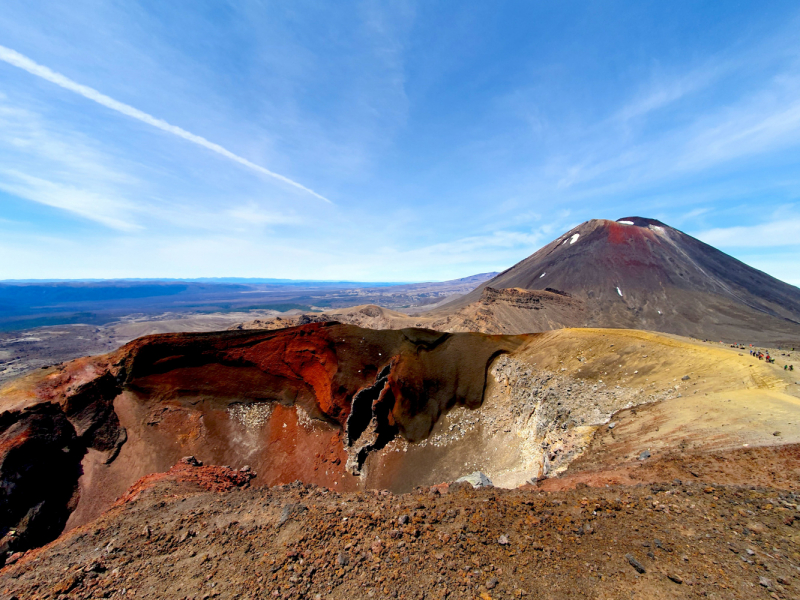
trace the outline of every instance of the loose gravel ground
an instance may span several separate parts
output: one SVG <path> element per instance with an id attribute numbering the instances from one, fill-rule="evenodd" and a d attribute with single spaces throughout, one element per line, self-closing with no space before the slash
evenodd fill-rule
<path id="1" fill-rule="evenodd" d="M 452 486 L 443 494 L 434 489 L 401 495 L 375 491 L 344 494 L 300 483 L 272 488 L 237 489 L 222 493 L 202 491 L 192 483 L 164 480 L 86 526 L 68 533 L 48 546 L 29 553 L 0 572 L 2 598 L 157 598 L 161 599 L 250 598 L 628 598 L 800 598 L 800 515 L 797 495 L 791 491 L 677 482 L 629 487 L 585 488 L 549 493 L 531 489 L 473 489 L 465 483 Z"/>

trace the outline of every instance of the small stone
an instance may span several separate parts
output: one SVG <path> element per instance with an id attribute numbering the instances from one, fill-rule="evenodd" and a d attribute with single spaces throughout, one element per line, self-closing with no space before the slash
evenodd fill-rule
<path id="1" fill-rule="evenodd" d="M 240 472 L 244 473 L 248 473 L 251 471 L 251 467 L 248 465 L 246 465 L 240 468 Z"/>
<path id="2" fill-rule="evenodd" d="M 639 456 L 639 460 L 642 461 L 646 460 L 646 459 L 650 458 L 651 454 L 648 450 L 642 451 Z"/>
<path id="3" fill-rule="evenodd" d="M 455 483 L 466 482 L 473 486 L 473 488 L 487 487 L 493 485 L 490 479 L 483 473 L 479 471 L 476 471 L 468 475 L 458 478 Z"/>
<path id="4" fill-rule="evenodd" d="M 283 525 L 289 520 L 298 516 L 308 510 L 305 505 L 298 503 L 290 503 L 283 506 L 277 523 L 277 528 Z"/>
<path id="5" fill-rule="evenodd" d="M 682 377 L 682 381 L 686 381 L 690 379 L 690 376 L 688 375 L 686 375 Z"/>
<path id="6" fill-rule="evenodd" d="M 144 525 L 146 526 L 143 529 L 142 534 L 144 537 L 149 538 L 151 534 L 151 530 L 149 526 L 148 525 Z"/>
<path id="7" fill-rule="evenodd" d="M 677 584 L 681 584 L 683 583 L 683 579 L 676 573 L 668 573 L 667 576 L 670 580 Z"/>
<path id="8" fill-rule="evenodd" d="M 398 517 L 398 522 L 401 526 L 404 525 L 408 524 L 410 519 L 408 515 L 400 515 L 402 516 Z"/>
<path id="9" fill-rule="evenodd" d="M 501 535 L 498 540 L 498 544 L 503 545 L 509 545 L 510 543 L 509 538 L 505 535 Z"/>
<path id="10" fill-rule="evenodd" d="M 746 553 L 750 556 L 751 556 L 755 555 L 755 551 L 751 550 L 753 549 L 748 548 L 747 550 L 746 548 Z"/>
<path id="11" fill-rule="evenodd" d="M 349 558 L 348 554 L 344 552 L 340 552 L 337 557 L 337 565 L 341 567 L 347 566 L 349 563 Z"/>
<path id="12" fill-rule="evenodd" d="M 85 572 L 91 572 L 98 573 L 103 572 L 106 570 L 105 566 L 100 563 L 96 561 L 94 561 L 87 566 L 83 568 Z"/>
<path id="13" fill-rule="evenodd" d="M 616 425 L 616 422 L 612 422 L 608 424 L 608 428 L 610 429 L 614 429 Z"/>
<path id="14" fill-rule="evenodd" d="M 197 467 L 202 466 L 203 462 L 197 459 L 193 456 L 186 456 L 181 459 L 182 463 L 192 466 Z"/>
<path id="15" fill-rule="evenodd" d="M 634 556 L 630 554 L 626 554 L 625 557 L 631 566 L 638 572 L 642 574 L 646 573 L 646 569 Z"/>
<path id="16" fill-rule="evenodd" d="M 773 584 L 771 580 L 763 576 L 759 576 L 759 583 L 762 587 L 767 588 L 772 588 Z"/>
<path id="17" fill-rule="evenodd" d="M 777 582 L 780 584 L 785 586 L 789 586 L 790 584 L 789 580 L 786 579 L 782 577 L 777 577 Z"/>
<path id="18" fill-rule="evenodd" d="M 493 589 L 498 585 L 499 581 L 497 578 L 493 577 L 489 579 L 488 579 L 485 584 L 487 589 Z"/>
<path id="19" fill-rule="evenodd" d="M 779 431 L 774 431 L 772 435 L 776 437 L 777 437 L 781 435 L 781 432 Z"/>

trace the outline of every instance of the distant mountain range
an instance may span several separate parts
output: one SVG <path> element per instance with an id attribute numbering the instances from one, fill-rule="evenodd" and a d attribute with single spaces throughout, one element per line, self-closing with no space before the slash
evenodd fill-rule
<path id="1" fill-rule="evenodd" d="M 82 280 L 42 281 L 0 281 L 0 331 L 12 331 L 36 327 L 78 323 L 101 325 L 132 314 L 141 315 L 176 314 L 270 310 L 282 312 L 297 310 L 310 312 L 362 303 L 377 302 L 389 307 L 403 307 L 434 304 L 454 294 L 463 294 L 497 273 L 485 273 L 451 281 L 414 283 L 368 282 L 229 278 Z"/>

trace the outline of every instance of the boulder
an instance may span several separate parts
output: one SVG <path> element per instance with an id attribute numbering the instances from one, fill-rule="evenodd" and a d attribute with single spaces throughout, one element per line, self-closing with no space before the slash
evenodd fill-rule
<path id="1" fill-rule="evenodd" d="M 493 485 L 490 479 L 482 472 L 476 471 L 468 475 L 463 476 L 457 479 L 455 483 L 467 482 L 475 488 L 485 487 Z"/>

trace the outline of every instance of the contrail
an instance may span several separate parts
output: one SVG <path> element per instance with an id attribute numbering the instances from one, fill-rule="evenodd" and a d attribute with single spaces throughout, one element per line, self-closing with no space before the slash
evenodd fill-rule
<path id="1" fill-rule="evenodd" d="M 0 45 L 0 60 L 24 70 L 113 110 L 143 122 L 215 152 L 260 173 L 279 180 L 294 187 L 302 190 L 328 203 L 333 203 L 323 196 L 304 186 L 284 176 L 269 170 L 231 152 L 225 148 L 202 137 L 189 132 L 103 94 L 94 89 L 75 82 L 70 79 L 39 64 L 12 49 Z"/>

